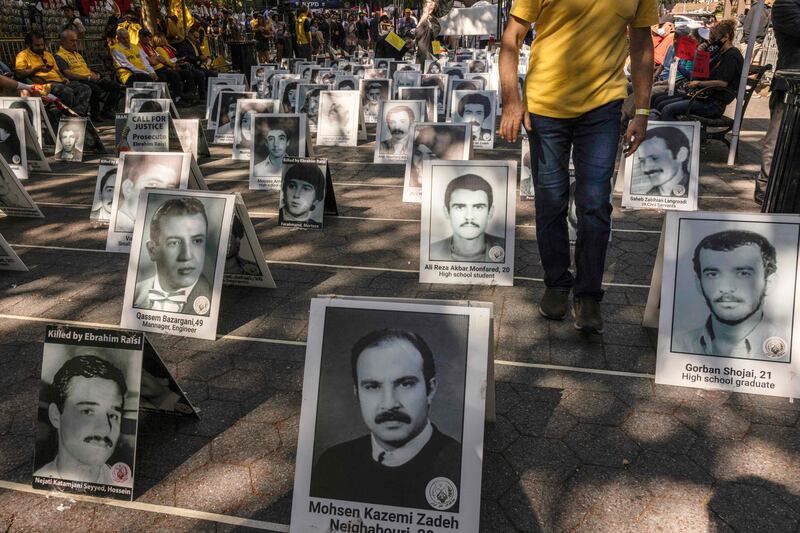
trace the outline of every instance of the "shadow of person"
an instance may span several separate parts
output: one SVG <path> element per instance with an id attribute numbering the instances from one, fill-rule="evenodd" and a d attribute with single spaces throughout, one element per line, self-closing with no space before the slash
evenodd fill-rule
<path id="1" fill-rule="evenodd" d="M 800 494 L 793 493 L 784 485 L 755 476 L 747 476 L 716 484 L 707 505 L 710 532 L 746 531 L 750 533 L 762 532 L 767 533 L 796 532 L 800 526 Z"/>

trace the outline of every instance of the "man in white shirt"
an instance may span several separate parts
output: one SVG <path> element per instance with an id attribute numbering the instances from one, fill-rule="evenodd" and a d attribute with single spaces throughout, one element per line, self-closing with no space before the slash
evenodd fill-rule
<path id="1" fill-rule="evenodd" d="M 119 204 L 114 231 L 121 232 L 133 232 L 138 205 L 140 191 L 145 188 L 178 188 L 180 180 L 177 169 L 166 164 L 157 162 L 150 163 L 148 156 L 134 156 L 127 156 L 123 168 L 123 175 L 121 179 Z"/>

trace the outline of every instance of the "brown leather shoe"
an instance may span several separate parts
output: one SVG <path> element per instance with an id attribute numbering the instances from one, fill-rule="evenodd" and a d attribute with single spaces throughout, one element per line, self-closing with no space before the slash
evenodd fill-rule
<path id="1" fill-rule="evenodd" d="M 573 306 L 573 316 L 575 320 L 575 328 L 586 333 L 602 334 L 604 330 L 603 319 L 602 321 L 600 304 L 595 298 L 584 296 L 575 299 Z"/>
<path id="2" fill-rule="evenodd" d="M 539 306 L 539 311 L 542 316 L 551 320 L 563 320 L 567 315 L 569 308 L 569 292 L 546 288 Z"/>

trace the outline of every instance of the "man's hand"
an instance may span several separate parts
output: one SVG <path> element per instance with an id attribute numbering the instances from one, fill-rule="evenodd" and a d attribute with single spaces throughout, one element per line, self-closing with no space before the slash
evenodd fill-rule
<path id="1" fill-rule="evenodd" d="M 150 76 L 151 80 L 156 81 L 158 80 L 158 78 L 157 74 L 153 73 L 152 73 L 148 76 Z"/>
<path id="2" fill-rule="evenodd" d="M 646 135 L 648 120 L 646 116 L 642 115 L 636 115 L 629 123 L 623 142 L 623 145 L 625 157 L 630 157 L 638 148 L 643 141 Z"/>
<path id="3" fill-rule="evenodd" d="M 507 140 L 512 143 L 516 142 L 520 129 L 521 124 L 525 125 L 526 130 L 530 131 L 532 127 L 530 117 L 521 100 L 518 99 L 504 105 L 499 132 L 500 137 Z"/>
<path id="4" fill-rule="evenodd" d="M 702 86 L 702 84 L 700 81 L 694 80 L 696 81 L 691 81 L 687 83 L 687 87 L 690 88 L 698 88 Z"/>
<path id="5" fill-rule="evenodd" d="M 89 77 L 92 81 L 96 81 L 100 80 L 101 76 L 95 72 L 91 72 Z"/>

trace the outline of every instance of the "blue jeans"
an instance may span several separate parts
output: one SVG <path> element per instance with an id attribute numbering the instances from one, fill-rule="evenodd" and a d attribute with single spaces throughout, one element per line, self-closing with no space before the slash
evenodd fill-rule
<path id="1" fill-rule="evenodd" d="M 531 113 L 533 131 L 530 135 L 532 168 L 535 197 L 537 240 L 544 272 L 545 285 L 550 288 L 567 292 L 574 286 L 574 297 L 592 297 L 600 301 L 604 293 L 601 287 L 608 241 L 610 233 L 612 206 L 610 201 L 611 183 L 621 132 L 621 114 L 622 100 L 617 100 L 574 118 L 563 119 L 548 117 Z M 575 278 L 570 271 L 570 248 L 567 223 L 569 195 L 569 179 L 568 168 L 571 148 L 576 175 L 575 198 L 577 217 L 577 240 L 575 244 Z"/>
<path id="2" fill-rule="evenodd" d="M 691 103 L 689 97 L 684 97 L 675 101 L 668 101 L 665 106 L 663 103 L 658 107 L 661 112 L 658 120 L 665 121 L 672 121 L 677 120 L 679 116 L 688 114 L 690 111 L 691 114 L 708 118 L 718 118 L 722 116 L 724 112 L 723 107 L 715 101 L 694 100 Z"/>

